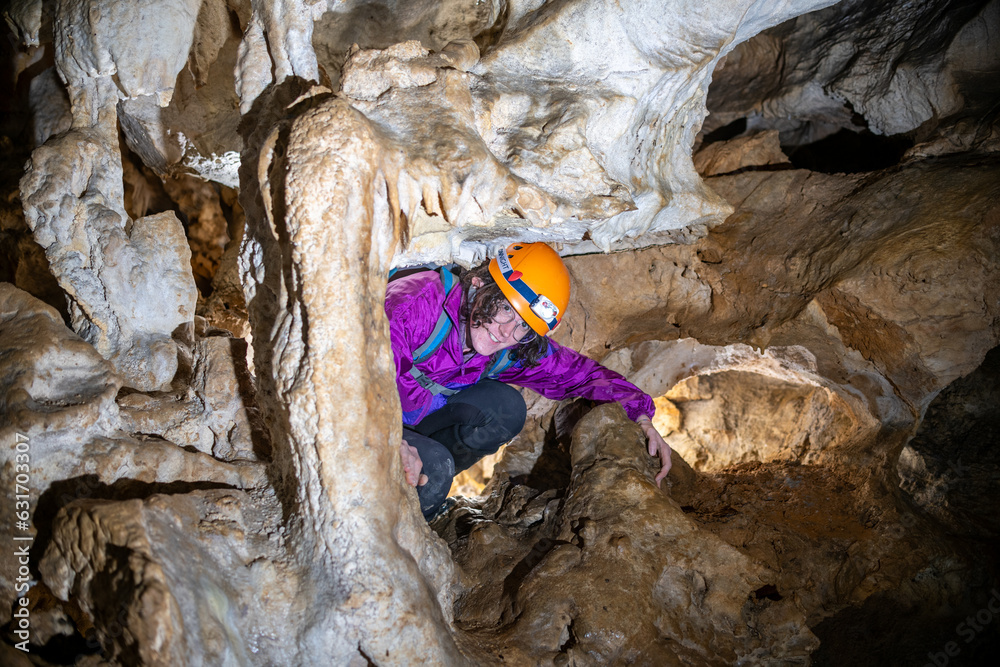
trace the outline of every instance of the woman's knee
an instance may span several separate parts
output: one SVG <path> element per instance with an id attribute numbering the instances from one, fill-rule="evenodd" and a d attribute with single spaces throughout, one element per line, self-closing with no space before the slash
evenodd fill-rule
<path id="1" fill-rule="evenodd" d="M 520 391 L 504 383 L 493 380 L 484 380 L 455 396 L 454 399 L 477 407 L 487 421 L 504 432 L 506 436 L 503 441 L 509 440 L 518 434 L 523 428 L 526 418 L 526 405 Z"/>
<path id="2" fill-rule="evenodd" d="M 420 456 L 422 465 L 422 474 L 427 475 L 427 483 L 417 487 L 418 498 L 420 502 L 421 510 L 425 518 L 431 518 L 447 498 L 455 473 L 455 463 L 452 455 L 447 448 L 432 439 L 408 430 L 404 430 L 404 439 L 412 446 L 416 448 Z"/>

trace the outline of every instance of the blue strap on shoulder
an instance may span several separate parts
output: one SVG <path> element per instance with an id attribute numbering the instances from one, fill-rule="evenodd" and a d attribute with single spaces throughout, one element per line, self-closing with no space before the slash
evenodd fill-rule
<path id="1" fill-rule="evenodd" d="M 453 327 L 453 323 L 446 310 L 442 307 L 442 311 L 431 333 L 426 341 L 413 352 L 413 362 L 417 363 L 425 361 L 433 355 L 442 345 Z M 445 268 L 440 268 L 439 272 L 441 277 L 446 299 L 456 281 L 456 276 Z"/>
<path id="2" fill-rule="evenodd" d="M 487 367 L 484 371 L 483 377 L 496 380 L 498 376 L 517 362 L 510 357 L 510 348 L 503 351 L 492 364 Z"/>
<path id="3" fill-rule="evenodd" d="M 433 394 L 439 394 L 449 396 L 457 393 L 460 389 L 450 389 L 432 380 L 417 368 L 415 364 L 425 361 L 435 354 L 443 344 L 455 324 L 445 309 L 443 310 L 427 340 L 413 352 L 413 365 L 408 372 L 421 386 Z M 481 377 L 495 379 L 502 373 L 511 367 L 517 362 L 511 358 L 509 349 L 503 351 L 484 371 Z M 453 288 L 458 279 L 446 266 L 438 269 L 444 288 L 446 298 Z"/>
<path id="4" fill-rule="evenodd" d="M 413 352 L 413 364 L 408 373 L 424 388 L 434 394 L 442 394 L 448 396 L 457 393 L 458 389 L 450 389 L 432 380 L 416 367 L 416 364 L 425 361 L 435 354 L 443 344 L 454 325 L 446 310 L 442 307 L 442 311 L 428 339 Z M 456 276 L 446 267 L 441 267 L 438 271 L 441 277 L 446 300 L 457 280 Z"/>

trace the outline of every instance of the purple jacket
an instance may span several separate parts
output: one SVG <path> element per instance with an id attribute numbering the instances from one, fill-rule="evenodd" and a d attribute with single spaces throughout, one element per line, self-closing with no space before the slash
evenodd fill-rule
<path id="1" fill-rule="evenodd" d="M 387 288 L 385 308 L 390 324 L 391 343 L 395 360 L 397 386 L 401 400 L 404 424 L 413 425 L 444 405 L 447 397 L 433 394 L 419 384 L 409 373 L 413 363 L 413 352 L 428 339 L 444 307 L 454 322 L 458 322 L 463 289 L 457 284 L 446 300 L 441 279 L 437 272 L 423 271 L 392 281 Z M 503 382 L 529 388 L 550 399 L 559 400 L 569 397 L 582 397 L 602 402 L 616 401 L 622 404 L 630 418 L 634 420 L 644 414 L 652 418 L 655 409 L 652 399 L 620 375 L 577 353 L 550 340 L 548 353 L 533 367 L 525 369 L 518 362 L 500 374 L 497 379 Z M 428 378 L 448 388 L 463 388 L 479 381 L 488 365 L 490 358 L 474 353 L 463 361 L 462 326 L 454 326 L 437 352 L 417 366 Z"/>

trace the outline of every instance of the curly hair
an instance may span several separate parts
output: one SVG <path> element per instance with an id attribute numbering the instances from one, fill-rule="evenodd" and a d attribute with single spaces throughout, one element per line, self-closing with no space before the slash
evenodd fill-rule
<path id="1" fill-rule="evenodd" d="M 460 314 L 461 318 L 469 323 L 469 327 L 479 327 L 491 322 L 506 299 L 489 271 L 488 261 L 475 268 L 461 272 L 460 281 L 464 296 Z M 538 365 L 539 361 L 548 351 L 548 338 L 535 334 L 530 340 L 516 345 L 510 349 L 510 358 L 528 368 Z M 472 282 L 477 277 L 483 284 L 473 292 Z M 492 363 L 502 352 L 498 352 L 490 358 Z"/>

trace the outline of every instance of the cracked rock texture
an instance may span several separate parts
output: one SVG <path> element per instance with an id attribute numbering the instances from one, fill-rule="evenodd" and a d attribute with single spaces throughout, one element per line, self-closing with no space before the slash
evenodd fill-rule
<path id="1" fill-rule="evenodd" d="M 115 647 L 109 659 L 122 664 L 179 665 L 236 665 L 280 660 L 275 650 L 280 628 L 267 619 L 280 619 L 293 604 L 294 574 L 274 562 L 283 539 L 277 521 L 280 511 L 273 498 L 253 498 L 242 492 L 221 489 L 122 501 L 81 500 L 62 510 L 53 525 L 52 543 L 38 567 L 57 598 L 77 600 L 81 611 L 94 619 L 97 640 Z M 271 606 L 284 610 L 276 614 L 270 611 Z"/>
<path id="2" fill-rule="evenodd" d="M 771 582 L 775 574 L 692 521 L 677 503 L 656 488 L 640 430 L 629 422 L 619 406 L 602 406 L 583 418 L 574 433 L 569 453 L 572 470 L 567 488 L 540 492 L 505 475 L 492 488 L 481 509 L 461 506 L 452 511 L 447 526 L 435 525 L 448 539 L 464 574 L 476 584 L 456 603 L 456 623 L 490 648 L 492 661 L 519 664 L 534 661 L 553 664 L 635 662 L 647 664 L 698 664 L 801 661 L 818 645 L 805 626 L 802 610 L 791 599 L 776 604 L 753 593 Z"/>
<path id="3" fill-rule="evenodd" d="M 999 2 L 984 0 L 645 1 L 615 4 L 597 0 L 15 0 L 3 8 L 7 33 L 0 126 L 0 531 L 31 539 L 27 575 L 12 558 L 0 561 L 3 662 L 25 664 L 12 616 L 23 594 L 32 614 L 30 642 L 34 664 L 548 664 L 765 665 L 926 664 L 997 589 L 997 348 L 1000 338 Z M 639 430 L 615 407 L 527 396 L 530 420 L 520 436 L 460 480 L 464 498 L 428 527 L 400 473 L 399 413 L 382 302 L 389 267 L 431 262 L 473 265 L 512 240 L 546 240 L 566 255 L 575 291 L 556 338 L 622 373 L 655 398 L 655 425 L 674 449 L 672 472 L 659 490 Z M 954 664 L 983 664 L 998 651 L 997 633 L 984 629 L 962 644 Z M 29 479 L 27 526 L 16 523 L 18 474 Z"/>

